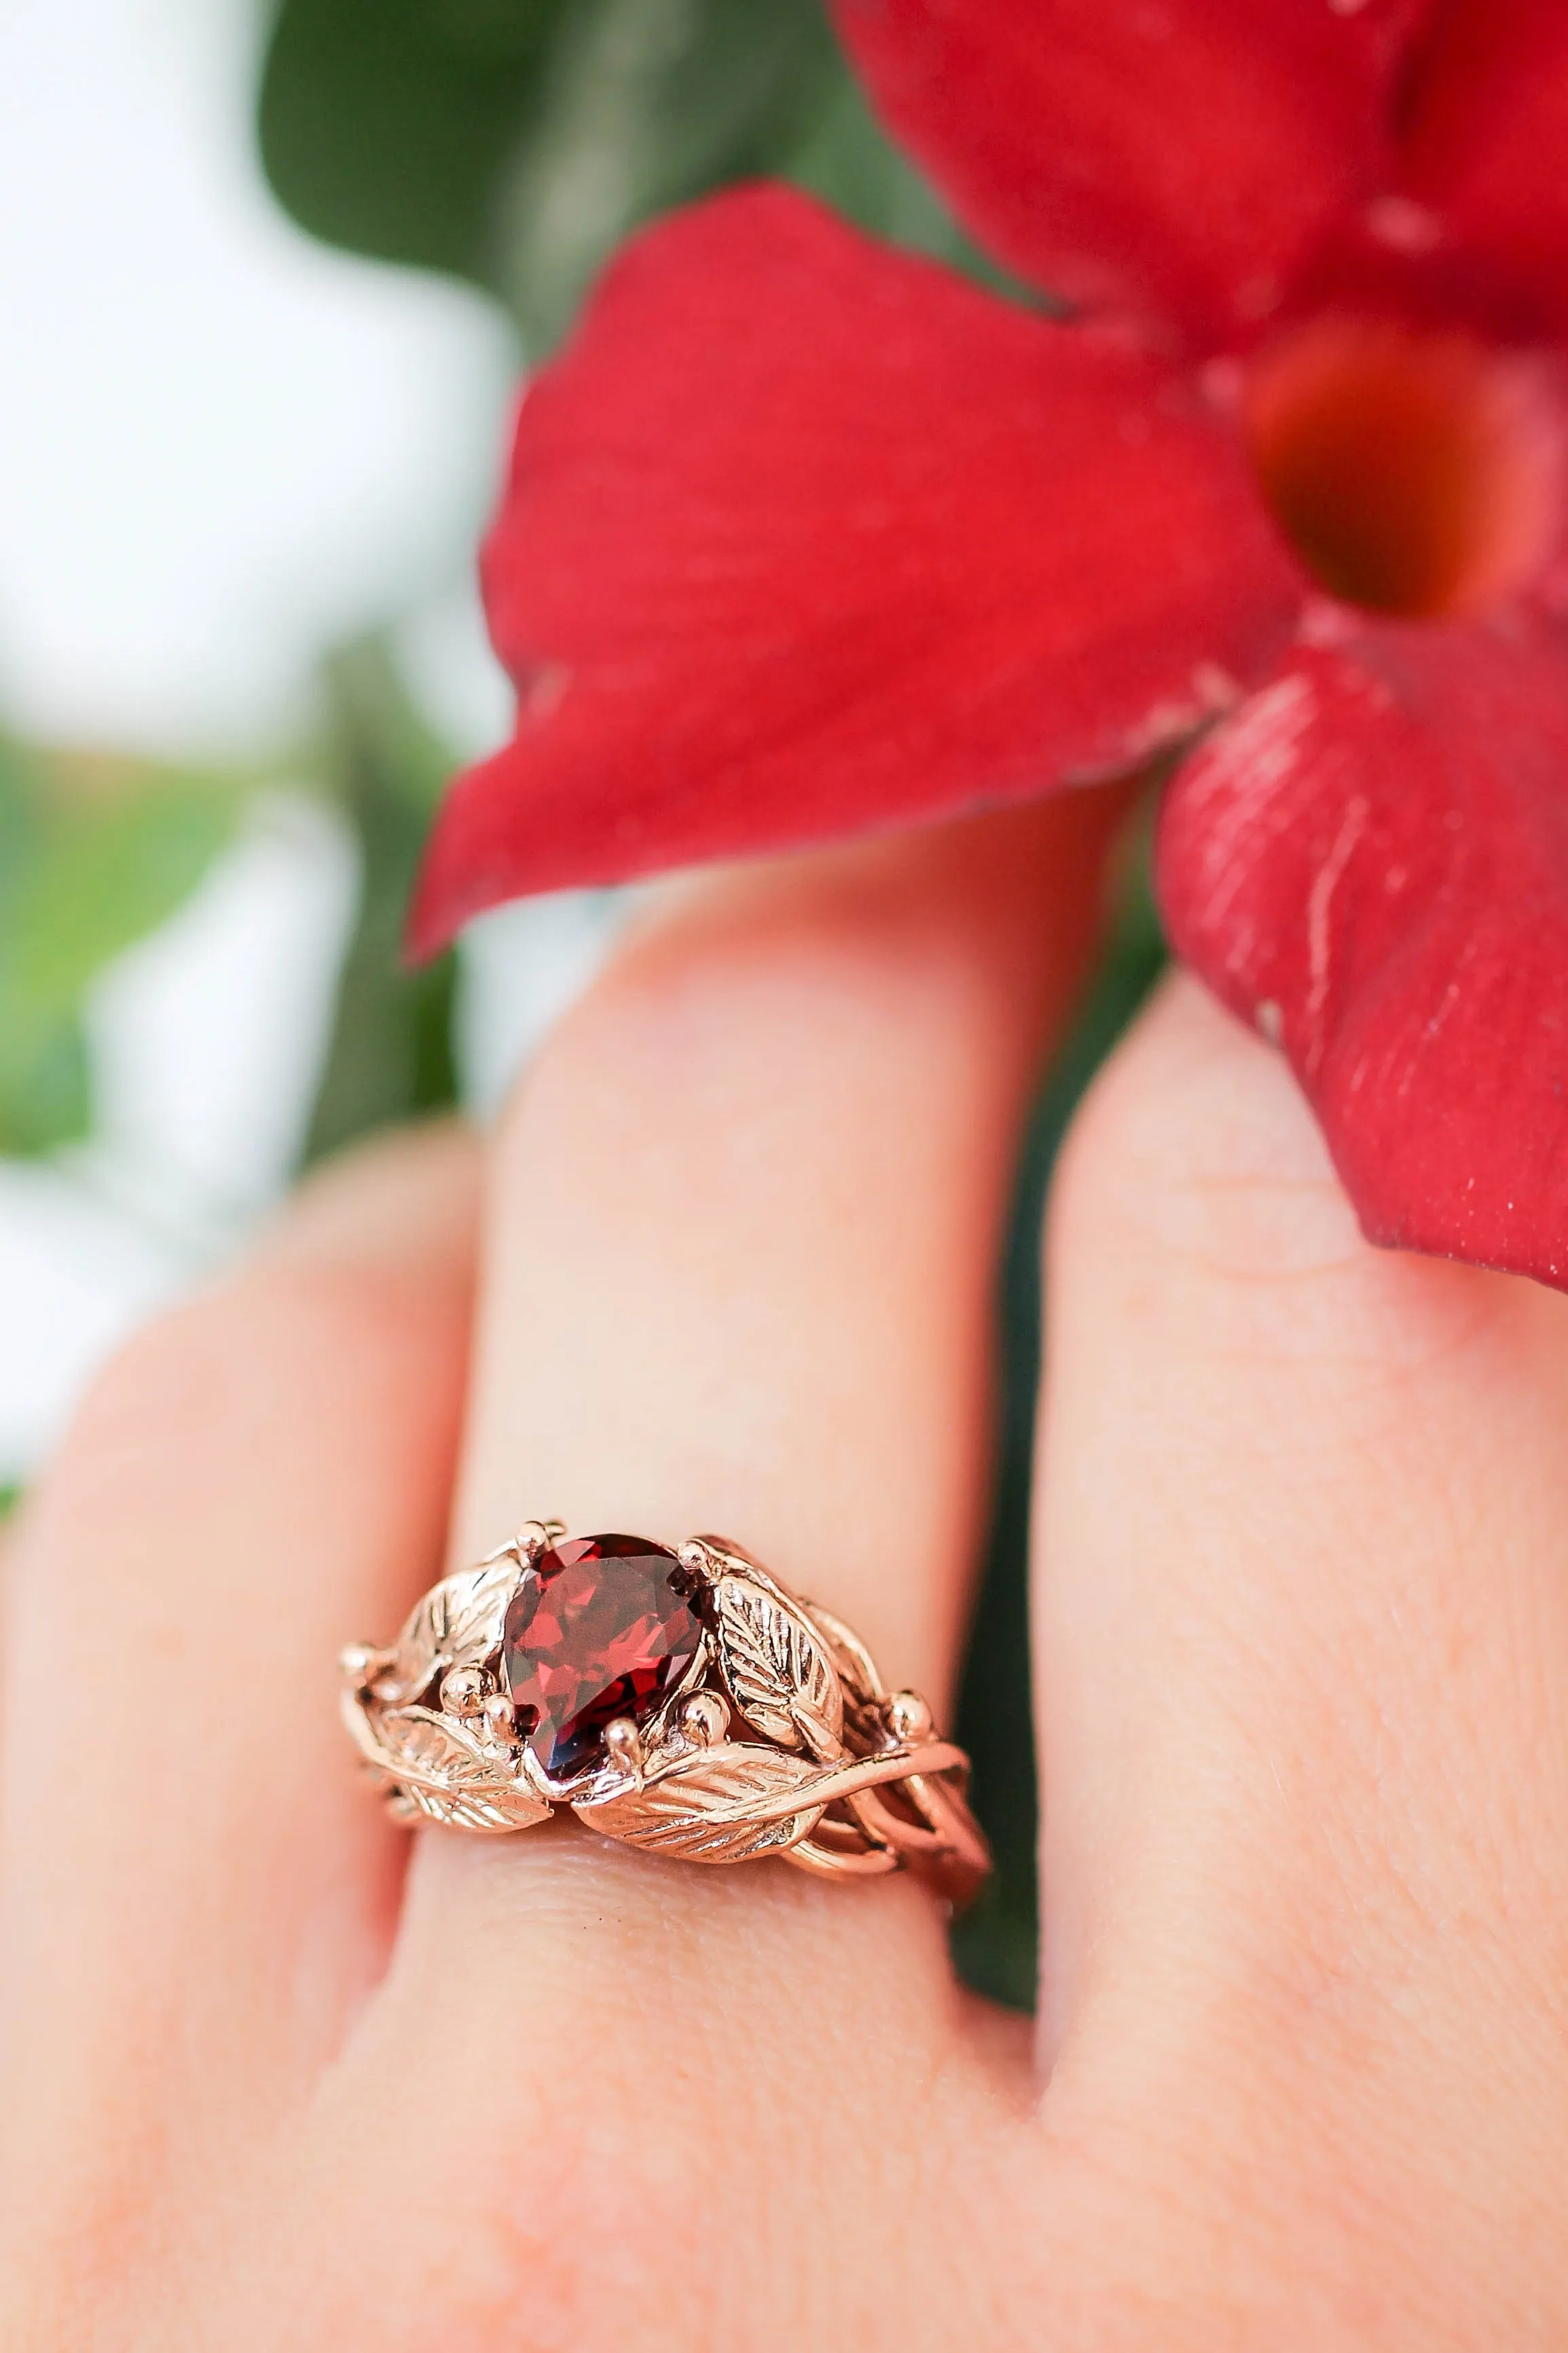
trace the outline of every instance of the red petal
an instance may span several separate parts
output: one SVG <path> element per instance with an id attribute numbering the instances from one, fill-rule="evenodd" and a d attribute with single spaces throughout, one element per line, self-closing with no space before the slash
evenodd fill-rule
<path id="1" fill-rule="evenodd" d="M 428 857 L 412 933 L 427 950 L 483 907 L 511 895 L 821 839 L 1118 771 L 1186 731 L 1271 659 L 1286 638 L 1300 593 L 1231 436 L 1200 407 L 1196 392 L 1120 336 L 1042 322 L 927 262 L 881 249 L 795 194 L 763 189 L 718 200 L 648 232 L 613 267 L 575 341 L 525 399 L 509 491 L 484 562 L 495 643 L 524 693 L 516 741 L 453 788 Z"/>
<path id="2" fill-rule="evenodd" d="M 1076 301 L 1177 319 L 1201 340 L 1220 341 L 1273 309 L 1290 273 L 1345 206 L 1373 191 L 1384 174 L 1390 90 L 1410 34 L 1430 9 L 1425 0 L 834 0 L 840 29 L 887 122 L 933 173 L 974 233 L 1019 272 Z"/>
<path id="3" fill-rule="evenodd" d="M 1370 1239 L 1521 1271 L 1568 1289 L 1568 665 L 1560 641 L 1511 639 L 1457 624 L 1447 628 L 1378 628 L 1337 649 L 1302 649 L 1184 769 L 1168 797 L 1158 853 L 1162 893 L 1173 942 L 1234 1009 L 1281 1041 L 1313 1104 Z"/>
<path id="4" fill-rule="evenodd" d="M 1558 328 L 1568 323 L 1568 11 L 1563 0 L 1462 0 L 1442 22 L 1415 88 L 1405 153 L 1406 186 L 1442 216 L 1450 244 L 1488 257 Z"/>

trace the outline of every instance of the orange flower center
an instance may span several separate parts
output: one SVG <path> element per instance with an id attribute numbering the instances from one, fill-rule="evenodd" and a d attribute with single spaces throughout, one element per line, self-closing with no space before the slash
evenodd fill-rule
<path id="1" fill-rule="evenodd" d="M 1556 409 L 1541 368 L 1528 358 L 1500 353 L 1467 334 L 1415 329 L 1389 322 L 1330 314 L 1284 333 L 1253 362 L 1245 390 L 1244 417 L 1254 463 L 1268 502 L 1308 571 L 1336 598 L 1386 614 L 1435 617 L 1467 614 L 1508 598 L 1539 570 L 1558 537 L 1563 455 Z"/>

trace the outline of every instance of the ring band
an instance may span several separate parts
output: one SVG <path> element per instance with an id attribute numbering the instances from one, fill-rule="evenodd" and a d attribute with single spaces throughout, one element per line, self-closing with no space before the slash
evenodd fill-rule
<path id="1" fill-rule="evenodd" d="M 717 1864 L 781 1856 L 799 1867 L 838 1879 L 913 1869 L 956 1905 L 972 1897 L 991 1867 L 985 1841 L 965 1801 L 968 1757 L 936 1732 L 928 1705 L 911 1691 L 887 1692 L 863 1643 L 835 1616 L 794 1594 L 733 1544 L 710 1535 L 675 1548 L 622 1534 L 568 1540 L 561 1522 L 532 1522 L 476 1567 L 442 1580 L 418 1603 L 392 1648 L 353 1647 L 342 1653 L 343 1720 L 395 1817 L 494 1834 L 529 1828 L 567 1806 L 589 1827 L 642 1851 Z"/>

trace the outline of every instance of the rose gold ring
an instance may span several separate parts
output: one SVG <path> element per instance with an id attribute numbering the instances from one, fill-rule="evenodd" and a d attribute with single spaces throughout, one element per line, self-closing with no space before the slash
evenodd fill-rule
<path id="1" fill-rule="evenodd" d="M 871 1876 L 910 1867 L 955 1904 L 970 1898 L 991 1866 L 984 1839 L 964 1799 L 968 1757 L 936 1733 L 929 1706 L 911 1691 L 887 1692 L 865 1647 L 842 1621 L 793 1593 L 731 1543 L 708 1535 L 672 1549 L 623 1534 L 574 1539 L 555 1522 L 532 1522 L 476 1567 L 441 1581 L 416 1606 L 393 1648 L 353 1647 L 342 1654 L 344 1722 L 395 1816 L 490 1834 L 526 1829 L 567 1806 L 590 1828 L 644 1851 L 718 1864 L 776 1856 L 828 1877 Z"/>

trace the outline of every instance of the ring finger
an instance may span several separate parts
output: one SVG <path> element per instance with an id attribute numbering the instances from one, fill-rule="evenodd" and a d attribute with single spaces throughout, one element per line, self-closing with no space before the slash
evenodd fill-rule
<path id="1" fill-rule="evenodd" d="M 987 1476 L 994 1272 L 1020 1127 L 1045 1038 L 1071 998 L 1095 916 L 1092 881 L 1112 809 L 1092 797 L 698 884 L 673 900 L 557 1037 L 516 1103 L 493 1166 L 475 1402 L 458 1516 L 457 1557 L 472 1559 L 525 1516 L 556 1514 L 577 1532 L 621 1526 L 668 1541 L 717 1525 L 857 1627 L 890 1676 L 946 1707 Z M 947 2073 L 960 2046 L 940 1915 L 921 1890 L 895 1880 L 843 1891 L 773 1866 L 708 1872 L 544 1831 L 498 1841 L 425 1835 L 411 1876 L 397 1957 L 374 2017 L 316 2120 L 348 2164 L 371 2106 L 381 2118 L 371 2176 L 354 2188 L 355 2228 L 391 2314 L 442 2309 L 420 2246 L 376 2220 L 407 2211 L 413 2168 L 442 2209 L 431 2236 L 463 2247 L 467 2318 L 486 2326 L 484 2245 L 521 2233 L 541 2293 L 589 2192 L 617 2263 L 641 2262 L 657 2215 L 670 2279 L 690 2278 L 692 2342 L 722 2338 L 726 2306 L 743 2337 L 756 2231 L 714 2227 L 713 2199 L 758 2196 L 758 2155 L 801 2229 L 874 2231 L 895 2116 Z M 679 2259 L 692 2225 L 675 2176 L 655 2175 L 622 2147 L 629 2119 L 679 2118 L 695 2106 L 752 2153 L 750 2179 L 710 2182 L 700 2270 Z M 551 2151 L 505 2212 L 474 2182 L 470 2118 L 499 2105 L 520 2144 Z M 427 2045 L 437 2021 L 442 2116 L 406 2054 Z M 617 2186 L 638 2212 L 612 2221 Z M 825 2211 L 801 2211 L 804 2182 Z M 831 2098 L 810 2082 L 827 2064 Z"/>

